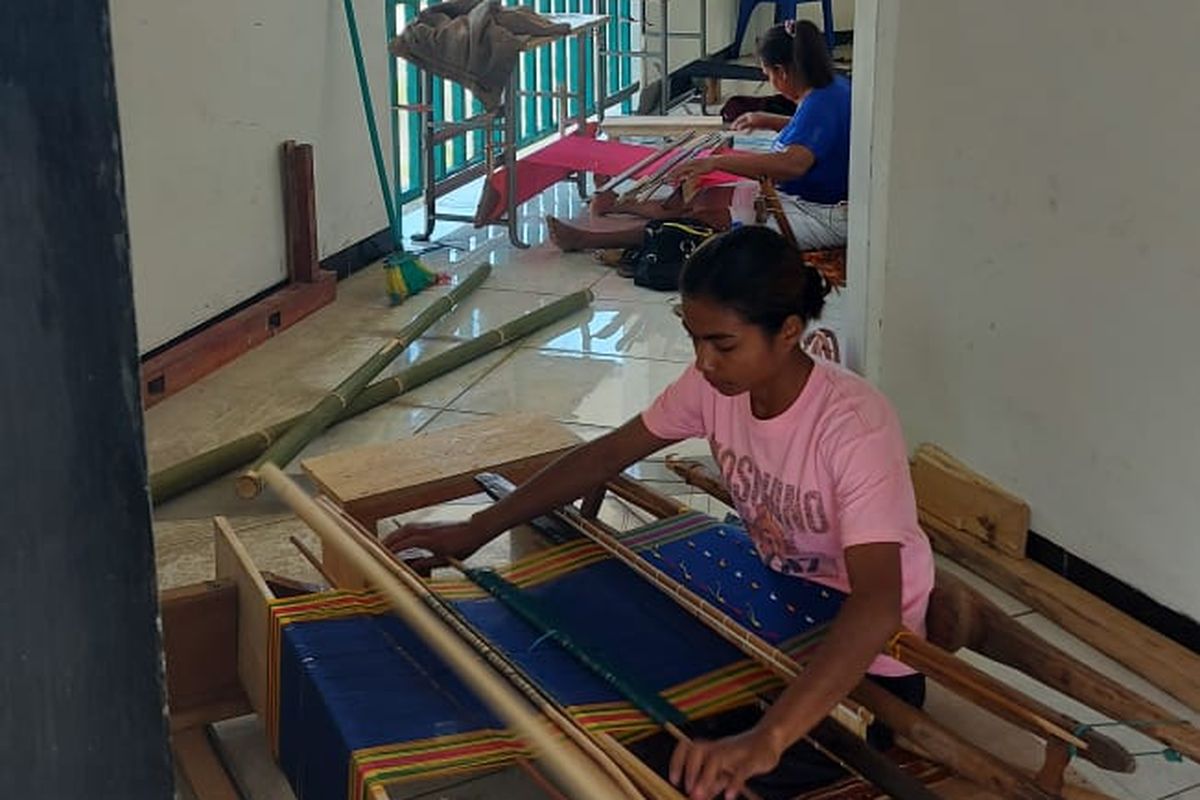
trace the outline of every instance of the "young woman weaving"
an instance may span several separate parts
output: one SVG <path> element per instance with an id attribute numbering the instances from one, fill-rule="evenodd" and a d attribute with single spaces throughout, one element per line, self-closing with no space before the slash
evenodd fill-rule
<path id="1" fill-rule="evenodd" d="M 867 675 L 914 705 L 923 702 L 924 678 L 879 653 L 900 625 L 921 633 L 934 572 L 930 546 L 918 526 L 903 437 L 890 403 L 866 381 L 829 363 L 809 358 L 798 345 L 807 325 L 819 317 L 828 287 L 817 272 L 803 266 L 800 253 L 770 228 L 747 226 L 716 236 L 695 251 L 681 274 L 682 321 L 695 346 L 695 362 L 643 413 L 620 428 L 569 453 L 501 501 L 458 524 L 408 524 L 386 539 L 391 549 L 424 548 L 435 553 L 428 567 L 449 556 L 464 558 L 503 531 L 576 498 L 640 459 L 686 438 L 707 438 L 739 512 L 764 561 L 773 569 L 850 593 L 800 680 L 790 685 L 763 715 L 733 724 L 728 717 L 692 732 L 701 738 L 677 747 L 670 758 L 669 775 L 694 798 L 735 797 L 746 782 L 765 797 L 786 797 L 840 777 L 836 768 L 797 742 Z"/>

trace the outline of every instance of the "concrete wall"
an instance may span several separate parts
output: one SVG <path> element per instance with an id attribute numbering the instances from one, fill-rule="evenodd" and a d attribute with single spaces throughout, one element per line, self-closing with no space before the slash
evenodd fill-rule
<path id="1" fill-rule="evenodd" d="M 1194 34 L 1200 27 L 1200 5 L 1190 0 L 1162 0 L 1141 5 L 1135 22 L 1123 0 L 1013 0 L 924 0 L 893 4 L 880 2 L 879 47 L 893 62 L 877 67 L 874 104 L 892 111 L 875 119 L 884 165 L 872 165 L 870 205 L 887 219 L 872 218 L 874 286 L 882 285 L 882 313 L 865 327 L 882 325 L 876 357 L 866 365 L 898 406 L 911 443 L 932 440 L 1025 497 L 1032 505 L 1034 529 L 1181 612 L 1200 618 L 1200 534 L 1200 371 L 1197 367 L 1195 311 L 1200 292 L 1200 229 L 1193 210 L 1200 193 L 1200 161 L 1195 157 L 1200 105 L 1188 82 L 1200 69 Z"/>
<path id="2" fill-rule="evenodd" d="M 334 0 L 312 2 L 215 0 L 201 4 L 141 0 L 111 0 L 113 41 L 131 235 L 139 347 L 143 353 L 286 278 L 279 144 L 289 138 L 315 144 L 319 247 L 324 256 L 387 226 L 376 185 L 341 3 Z M 386 51 L 382 3 L 358 1 L 356 5 L 380 125 L 386 125 Z"/>

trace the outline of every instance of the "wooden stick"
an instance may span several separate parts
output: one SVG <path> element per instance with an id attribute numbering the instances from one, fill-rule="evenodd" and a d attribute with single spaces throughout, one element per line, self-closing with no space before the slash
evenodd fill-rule
<path id="1" fill-rule="evenodd" d="M 697 132 L 689 130 L 665 142 L 655 150 L 609 179 L 601 186 L 595 190 L 597 194 L 613 189 L 622 182 L 661 158 L 674 149 L 681 146 L 695 136 Z"/>
<path id="2" fill-rule="evenodd" d="M 1045 641 L 954 575 L 939 570 L 927 620 L 931 639 L 946 649 L 965 647 L 1014 668 L 1113 719 L 1160 723 L 1137 725 L 1135 729 L 1200 762 L 1200 731 L 1192 724 L 1180 724 L 1175 715 Z M 1101 749 L 1095 741 L 1089 741 L 1089 751 L 1094 753 Z M 1132 772 L 1135 765 L 1132 759 L 1120 771 Z M 947 641 L 937 641 L 934 636 L 941 634 Z"/>
<path id="3" fill-rule="evenodd" d="M 766 208 L 774 217 L 782 235 L 789 244 L 799 249 L 798 241 L 784 210 L 773 181 L 765 176 L 759 179 L 761 193 L 764 198 Z"/>
<path id="4" fill-rule="evenodd" d="M 692 156 L 698 151 L 709 146 L 716 140 L 715 135 L 710 133 L 690 142 L 661 163 L 654 171 L 642 177 L 631 187 L 619 196 L 618 202 L 636 198 L 642 195 L 651 184 L 656 188 L 675 165 Z"/>
<path id="5" fill-rule="evenodd" d="M 518 666 L 477 631 L 451 606 L 430 589 L 413 569 L 384 547 L 380 541 L 365 531 L 359 523 L 326 498 L 322 497 L 316 501 L 359 546 L 432 610 L 443 622 L 468 643 L 523 694 L 565 735 L 596 762 L 617 784 L 634 796 L 638 795 L 636 788 L 616 763 L 611 760 L 594 741 L 591 732 L 578 723 L 555 699 L 546 693 Z"/>
<path id="6" fill-rule="evenodd" d="M 326 570 L 319 558 L 309 549 L 305 543 L 296 536 L 293 535 L 289 537 L 291 542 L 316 571 L 323 577 L 329 587 L 337 587 L 336 583 Z"/>
<path id="7" fill-rule="evenodd" d="M 443 622 L 347 534 L 342 527 L 274 464 L 267 462 L 262 465 L 259 475 L 287 505 L 321 537 L 323 544 L 337 550 L 342 558 L 352 563 L 381 593 L 406 622 L 509 726 L 529 743 L 574 797 L 615 799 L 629 796 L 578 750 L 553 736 L 543 720 L 538 717 L 511 687 L 485 666 L 480 656 L 447 629 Z"/>
<path id="8" fill-rule="evenodd" d="M 1088 749 L 1088 744 L 1070 731 L 1080 724 L 1002 684 L 994 678 L 962 661 L 908 630 L 901 630 L 893 638 L 888 648 L 890 655 L 995 714 L 1046 738 L 1055 738 L 1082 750 Z"/>
<path id="9" fill-rule="evenodd" d="M 974 538 L 921 511 L 920 521 L 936 550 L 1026 603 L 1065 629 L 1194 709 L 1200 709 L 1200 657 L 1117 610 L 1090 593 L 1031 561 L 1015 558 L 981 543 Z M 1159 734 L 1171 735 L 1165 728 Z M 1123 714 L 1118 718 L 1131 719 Z"/>
<path id="10" fill-rule="evenodd" d="M 636 196 L 649 196 L 664 184 L 671 171 L 671 167 L 681 162 L 695 157 L 702 150 L 716 148 L 720 143 L 723 136 L 719 133 L 712 133 L 705 136 L 694 146 L 690 146 L 687 153 L 678 159 L 669 167 L 660 171 L 638 191 Z"/>
<path id="11" fill-rule="evenodd" d="M 665 496 L 651 490 L 643 484 L 621 473 L 606 484 L 607 488 L 617 496 L 660 518 L 670 517 L 689 511 L 689 506 L 677 499 Z"/>

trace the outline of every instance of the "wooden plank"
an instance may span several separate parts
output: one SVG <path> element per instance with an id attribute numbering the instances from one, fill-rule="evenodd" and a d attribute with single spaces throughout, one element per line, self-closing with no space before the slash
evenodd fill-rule
<path id="1" fill-rule="evenodd" d="M 185 388 L 334 300 L 336 296 L 336 275 L 320 269 L 314 282 L 289 284 L 230 316 L 188 335 L 180 341 L 143 360 L 141 371 L 143 407 L 148 408 Z"/>
<path id="2" fill-rule="evenodd" d="M 540 415 L 517 414 L 493 417 L 477 422 L 396 441 L 345 450 L 304 460 L 300 466 L 327 497 L 365 524 L 386 516 L 477 493 L 479 489 L 473 477 L 480 472 L 497 472 L 516 482 L 581 442 L 579 438 L 564 426 Z"/>
<path id="3" fill-rule="evenodd" d="M 918 448 L 911 464 L 912 478 L 919 506 L 924 512 L 1013 556 L 1024 556 L 1030 516 L 1029 507 L 1024 501 L 985 478 L 934 445 L 925 443 Z"/>
<path id="4" fill-rule="evenodd" d="M 239 681 L 237 663 L 238 598 L 236 585 L 230 580 L 218 580 L 167 590 L 160 594 L 160 601 L 169 711 L 174 727 L 176 718 L 197 719 L 197 710 L 209 709 L 199 715 L 206 723 L 216 707 L 232 710 L 246 706 L 246 700 Z"/>
<path id="5" fill-rule="evenodd" d="M 265 719 L 269 614 L 268 606 L 273 597 L 263 578 L 254 565 L 245 547 L 224 517 L 214 517 L 214 546 L 217 577 L 231 580 L 237 586 L 238 616 L 237 645 L 237 660 L 238 676 L 253 709 Z"/>
<path id="6" fill-rule="evenodd" d="M 241 800 L 241 796 L 215 750 L 204 727 L 195 727 L 172 733 L 171 742 L 176 762 L 198 800 Z"/>
<path id="7" fill-rule="evenodd" d="M 646 115 L 644 116 L 629 116 L 607 117 L 598 124 L 601 132 L 613 138 L 628 136 L 669 136 L 691 131 L 702 133 L 716 132 L 725 129 L 721 116 L 676 116 Z"/>
<path id="8" fill-rule="evenodd" d="M 1029 605 L 1068 631 L 1151 682 L 1194 709 L 1200 710 L 1200 656 L 1124 614 L 1090 593 L 1033 562 L 1005 554 L 933 516 L 921 510 L 920 521 L 936 549 Z"/>
<path id="9" fill-rule="evenodd" d="M 1013 668 L 1115 720 L 1163 721 L 1161 725 L 1138 726 L 1140 731 L 1200 762 L 1200 730 L 1193 726 L 1176 724 L 1174 714 L 1144 698 L 1086 664 L 1048 643 L 958 578 L 940 569 L 926 619 L 930 641 L 951 650 L 965 647 Z M 1132 759 L 1123 771 L 1134 771 Z"/>

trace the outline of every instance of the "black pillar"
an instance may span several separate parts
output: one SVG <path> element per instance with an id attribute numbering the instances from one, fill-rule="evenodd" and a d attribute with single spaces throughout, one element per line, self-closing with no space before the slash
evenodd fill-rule
<path id="1" fill-rule="evenodd" d="M 165 721 L 152 540 L 147 492 L 129 254 L 107 0 L 1 0 L 0 5 L 0 544 L 0 796 L 16 798 L 171 798 L 173 791 Z"/>

